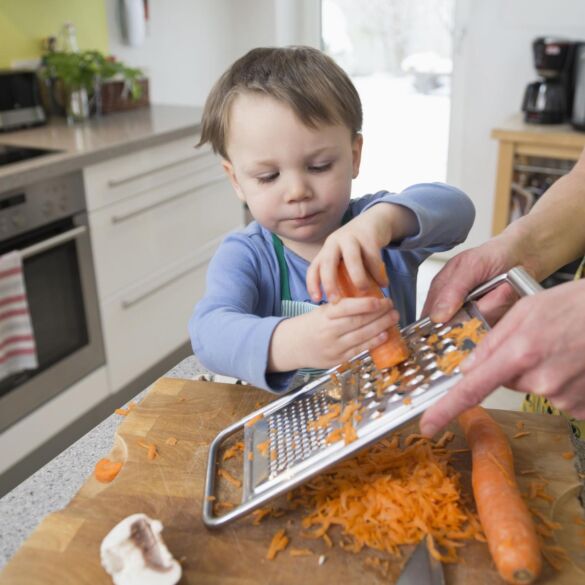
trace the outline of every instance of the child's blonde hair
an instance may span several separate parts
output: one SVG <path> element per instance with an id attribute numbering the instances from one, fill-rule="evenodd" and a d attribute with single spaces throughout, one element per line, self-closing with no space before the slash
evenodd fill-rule
<path id="1" fill-rule="evenodd" d="M 342 124 L 349 128 L 353 137 L 362 130 L 362 108 L 358 93 L 348 76 L 329 56 L 314 48 L 303 46 L 283 48 L 257 48 L 250 51 L 231 66 L 214 85 L 206 101 L 202 118 L 201 137 L 197 147 L 209 142 L 214 151 L 227 160 L 226 141 L 230 107 L 234 97 L 243 92 L 263 93 L 289 105 L 304 124 L 312 128 L 316 127 L 317 123 Z"/>

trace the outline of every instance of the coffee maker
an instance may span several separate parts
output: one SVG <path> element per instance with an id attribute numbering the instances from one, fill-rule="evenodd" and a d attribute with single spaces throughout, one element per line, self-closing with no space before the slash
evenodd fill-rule
<path id="1" fill-rule="evenodd" d="M 532 46 L 535 69 L 542 78 L 529 84 L 525 91 L 522 108 L 526 122 L 538 124 L 559 124 L 565 122 L 571 115 L 573 102 L 574 84 L 574 57 L 577 43 L 564 39 L 549 37 L 541 37 L 534 40 Z"/>

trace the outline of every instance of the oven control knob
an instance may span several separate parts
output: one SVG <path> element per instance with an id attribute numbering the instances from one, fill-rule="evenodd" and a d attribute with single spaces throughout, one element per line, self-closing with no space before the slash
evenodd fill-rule
<path id="1" fill-rule="evenodd" d="M 16 228 L 20 228 L 24 226 L 26 222 L 26 219 L 24 215 L 19 213 L 12 216 L 11 219 L 12 223 Z"/>
<path id="2" fill-rule="evenodd" d="M 42 212 L 44 216 L 48 217 L 52 215 L 54 210 L 54 205 L 52 201 L 48 200 L 43 203 L 41 207 Z"/>

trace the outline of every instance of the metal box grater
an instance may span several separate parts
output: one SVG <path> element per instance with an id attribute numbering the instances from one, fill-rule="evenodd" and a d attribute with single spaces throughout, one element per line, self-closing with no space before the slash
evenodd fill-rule
<path id="1" fill-rule="evenodd" d="M 436 362 L 439 357 L 456 349 L 455 342 L 447 335 L 456 325 L 476 317 L 488 328 L 474 301 L 502 283 L 508 281 L 520 295 L 534 294 L 542 289 L 522 268 L 517 267 L 475 289 L 467 298 L 464 306 L 450 322 L 438 325 L 425 317 L 401 330 L 411 350 L 411 356 L 398 366 L 399 376 L 394 383 L 390 378 L 391 370 L 376 370 L 367 351 L 354 357 L 346 368 L 334 367 L 316 380 L 252 413 L 219 433 L 210 446 L 203 507 L 203 521 L 209 527 L 219 527 L 245 515 L 297 486 L 336 463 L 356 453 L 422 412 L 446 393 L 461 376 L 458 368 L 447 374 L 440 370 Z M 219 448 L 224 439 L 244 429 L 243 488 L 242 503 L 222 516 L 213 515 L 213 500 Z M 308 424 L 334 409 L 343 408 L 353 400 L 359 402 L 361 419 L 353 424 L 358 438 L 346 445 L 343 438 L 331 443 L 325 439 L 342 424 L 336 419 L 323 428 L 313 428 Z M 440 349 L 426 340 L 433 334 L 442 342 Z"/>

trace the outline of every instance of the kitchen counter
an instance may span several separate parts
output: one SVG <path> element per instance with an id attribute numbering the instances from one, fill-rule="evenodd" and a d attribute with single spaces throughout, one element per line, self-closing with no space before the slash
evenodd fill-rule
<path id="1" fill-rule="evenodd" d="M 0 501 L 0 516 L 1 520 L 0 541 L 0 570 L 45 516 L 66 506 L 93 471 L 95 463 L 110 452 L 116 430 L 122 419 L 119 415 L 113 414 L 6 495 Z M 195 356 L 189 356 L 164 375 L 171 378 L 192 379 L 209 373 L 198 361 Z M 139 403 L 150 387 L 150 386 L 137 395 L 133 400 Z"/>
<path id="2" fill-rule="evenodd" d="M 63 118 L 52 119 L 47 125 L 8 133 L 0 134 L 0 144 L 31 147 L 59 151 L 55 153 L 0 167 L 0 184 L 3 191 L 15 188 L 51 177 L 80 169 L 109 159 L 191 135 L 195 138 L 200 126 L 201 108 L 188 106 L 152 105 L 134 111 L 109 114 L 80 124 L 68 125 Z"/>

